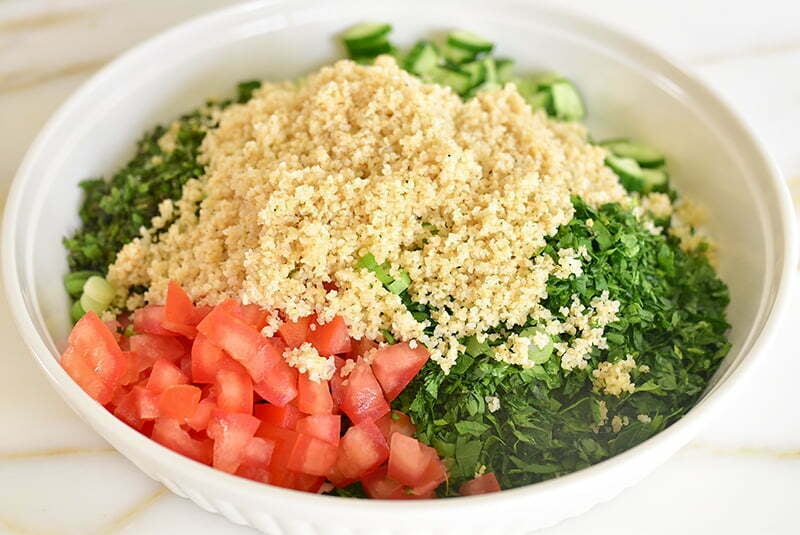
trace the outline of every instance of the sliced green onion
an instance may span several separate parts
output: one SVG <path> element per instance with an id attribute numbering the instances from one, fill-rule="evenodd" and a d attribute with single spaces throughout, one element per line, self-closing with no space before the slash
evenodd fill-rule
<path id="1" fill-rule="evenodd" d="M 388 344 L 392 345 L 396 343 L 396 340 L 392 333 L 386 329 L 381 329 L 380 333 L 381 332 L 384 338 Z"/>
<path id="2" fill-rule="evenodd" d="M 452 47 L 470 52 L 474 54 L 485 52 L 491 52 L 494 46 L 492 42 L 485 39 L 471 32 L 460 30 L 450 32 L 447 36 L 447 44 Z"/>
<path id="3" fill-rule="evenodd" d="M 78 302 L 84 311 L 88 312 L 90 311 L 95 313 L 99 315 L 106 309 L 108 305 L 97 301 L 90 297 L 88 294 L 84 293 Z"/>
<path id="4" fill-rule="evenodd" d="M 391 24 L 386 23 L 365 22 L 356 25 L 347 30 L 342 36 L 342 40 L 350 50 L 357 50 L 365 48 L 386 37 L 391 32 L 392 28 Z"/>
<path id="5" fill-rule="evenodd" d="M 82 294 L 84 285 L 89 278 L 96 275 L 102 275 L 98 272 L 94 271 L 77 271 L 66 274 L 64 278 L 64 286 L 69 295 L 74 298 L 78 298 Z"/>
<path id="6" fill-rule="evenodd" d="M 554 349 L 554 342 L 551 336 L 548 335 L 548 342 L 542 349 L 534 342 L 535 336 L 542 334 L 546 334 L 545 330 L 541 327 L 532 327 L 523 330 L 520 334 L 520 336 L 528 338 L 531 342 L 528 352 L 529 361 L 535 364 L 542 364 L 548 361 L 553 353 Z"/>
<path id="7" fill-rule="evenodd" d="M 83 295 L 102 306 L 102 309 L 107 308 L 113 300 L 115 295 L 115 290 L 107 280 L 101 276 L 94 275 L 88 278 L 83 289 Z M 89 310 L 85 305 L 84 306 L 85 310 Z"/>
<path id="8" fill-rule="evenodd" d="M 387 285 L 387 289 L 391 292 L 395 294 L 399 294 L 406 290 L 409 286 L 411 282 L 410 278 L 407 272 L 400 270 L 399 277 L 394 279 L 392 282 Z"/>

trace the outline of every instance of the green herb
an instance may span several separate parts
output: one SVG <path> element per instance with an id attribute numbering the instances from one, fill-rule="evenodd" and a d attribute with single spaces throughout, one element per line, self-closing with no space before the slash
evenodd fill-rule
<path id="1" fill-rule="evenodd" d="M 632 214 L 614 203 L 594 211 L 575 197 L 576 217 L 551 239 L 543 251 L 557 259 L 558 248 L 586 246 L 592 258 L 583 264 L 583 276 L 550 280 L 546 305 L 552 312 L 569 305 L 575 294 L 585 303 L 606 290 L 621 303 L 620 320 L 606 327 L 608 350 L 593 349 L 586 370 L 564 371 L 555 352 L 540 364 L 524 369 L 487 358 L 488 345 L 465 339 L 467 351 L 446 376 L 436 363 L 429 363 L 392 406 L 409 414 L 417 426 L 419 438 L 451 460 L 451 479 L 439 493 L 453 496 L 461 483 L 471 478 L 481 465 L 494 472 L 505 489 L 566 474 L 606 459 L 639 443 L 671 424 L 694 404 L 727 351 L 725 308 L 729 301 L 727 288 L 718 278 L 701 251 L 683 252 L 674 238 L 650 234 Z M 650 371 L 632 370 L 636 392 L 619 398 L 594 392 L 590 374 L 600 361 L 619 361 L 630 354 Z M 498 396 L 501 409 L 493 413 L 487 409 L 484 396 Z M 629 423 L 615 433 L 609 424 L 615 415 Z M 501 339 L 512 331 L 500 326 Z M 602 421 L 601 401 L 609 413 Z"/>

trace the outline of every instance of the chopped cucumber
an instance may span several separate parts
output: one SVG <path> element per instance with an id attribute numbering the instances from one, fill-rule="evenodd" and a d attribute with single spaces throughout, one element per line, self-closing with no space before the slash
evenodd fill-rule
<path id="1" fill-rule="evenodd" d="M 71 320 L 75 323 L 86 313 L 81 304 L 80 300 L 78 300 L 73 303 L 70 310 L 70 314 Z"/>
<path id="2" fill-rule="evenodd" d="M 472 97 L 479 93 L 483 91 L 490 91 L 500 89 L 503 87 L 501 85 L 495 82 L 487 81 L 469 90 L 467 94 L 468 97 Z"/>
<path id="3" fill-rule="evenodd" d="M 477 55 L 473 52 L 460 48 L 454 47 L 448 44 L 444 46 L 443 53 L 445 58 L 453 65 L 457 66 L 474 60 Z"/>
<path id="4" fill-rule="evenodd" d="M 467 31 L 457 30 L 447 34 L 447 44 L 454 48 L 465 50 L 474 54 L 485 52 L 491 52 L 494 46 L 493 43 L 477 35 Z"/>
<path id="5" fill-rule="evenodd" d="M 551 114 L 555 117 L 562 120 L 571 121 L 579 120 L 583 118 L 585 113 L 581 99 L 577 91 L 571 83 L 566 81 L 560 81 L 553 84 L 550 89 L 552 99 L 550 103 L 551 109 Z"/>
<path id="6" fill-rule="evenodd" d="M 665 163 L 665 157 L 664 153 L 657 149 L 644 144 L 630 142 L 626 140 L 616 140 L 614 141 L 607 141 L 600 144 L 617 156 L 634 159 L 641 167 L 652 168 L 659 167 Z"/>
<path id="7" fill-rule="evenodd" d="M 87 312 L 92 311 L 99 315 L 106 309 L 108 305 L 95 300 L 86 293 L 85 292 L 77 302 L 83 310 Z"/>
<path id="8" fill-rule="evenodd" d="M 470 75 L 465 72 L 446 67 L 437 67 L 431 71 L 431 76 L 433 81 L 439 84 L 451 87 L 454 91 L 460 95 L 466 94 L 471 89 Z"/>
<path id="9" fill-rule="evenodd" d="M 485 81 L 491 83 L 496 84 L 498 80 L 496 64 L 494 58 L 488 57 L 480 61 L 483 63 L 485 72 Z"/>
<path id="10" fill-rule="evenodd" d="M 512 80 L 513 74 L 514 64 L 513 60 L 502 58 L 500 59 L 495 59 L 496 70 L 497 74 L 497 83 L 504 84 Z"/>
<path id="11" fill-rule="evenodd" d="M 64 286 L 70 296 L 77 299 L 83 292 L 84 285 L 89 278 L 93 276 L 97 276 L 102 275 L 98 272 L 92 271 L 75 271 L 67 274 L 64 278 Z"/>
<path id="12" fill-rule="evenodd" d="M 383 40 L 374 43 L 366 47 L 356 50 L 350 50 L 350 57 L 355 60 L 364 59 L 373 59 L 379 55 L 384 54 L 390 54 L 397 49 L 387 41 Z"/>
<path id="13" fill-rule="evenodd" d="M 641 169 L 642 177 L 644 184 L 644 192 L 647 193 L 654 191 L 659 192 L 666 192 L 668 189 L 668 181 L 669 177 L 667 172 L 662 169 L 649 169 L 645 168 Z"/>
<path id="14" fill-rule="evenodd" d="M 470 84 L 475 87 L 483 83 L 486 79 L 487 72 L 485 63 L 482 61 L 474 61 L 460 65 L 460 70 L 470 75 Z"/>
<path id="15" fill-rule="evenodd" d="M 541 327 L 530 327 L 520 332 L 520 336 L 525 337 L 530 339 L 531 343 L 528 350 L 528 358 L 531 363 L 536 364 L 542 364 L 548 361 L 553 353 L 554 347 L 553 337 L 548 335 L 548 342 L 544 347 L 540 347 L 534 342 L 535 338 L 542 334 L 546 334 L 545 330 Z"/>
<path id="16" fill-rule="evenodd" d="M 549 91 L 541 91 L 528 95 L 522 95 L 533 111 L 549 107 L 551 99 L 551 95 Z"/>
<path id="17" fill-rule="evenodd" d="M 608 166 L 617 174 L 623 187 L 627 190 L 641 192 L 645 189 L 645 183 L 641 168 L 637 162 L 631 158 L 623 158 L 612 155 L 608 155 L 605 161 Z"/>
<path id="18" fill-rule="evenodd" d="M 376 42 L 385 41 L 385 37 L 391 32 L 392 26 L 387 23 L 364 22 L 356 25 L 347 30 L 342 36 L 343 42 L 350 51 L 361 50 L 373 46 Z"/>
<path id="19" fill-rule="evenodd" d="M 422 75 L 426 74 L 439 64 L 440 60 L 440 56 L 432 42 L 422 40 L 418 42 L 411 50 L 405 60 L 404 67 L 407 71 L 418 75 Z"/>
<path id="20" fill-rule="evenodd" d="M 554 72 L 543 72 L 545 73 L 540 73 L 535 76 L 531 77 L 530 81 L 535 87 L 538 90 L 546 89 L 551 87 L 558 82 L 564 82 L 567 80 L 560 73 Z"/>

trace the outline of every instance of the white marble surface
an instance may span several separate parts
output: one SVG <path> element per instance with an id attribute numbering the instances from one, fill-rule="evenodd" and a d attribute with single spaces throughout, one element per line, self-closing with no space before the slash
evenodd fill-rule
<path id="1" fill-rule="evenodd" d="M 609 534 L 800 534 L 800 424 L 797 379 L 800 375 L 800 349 L 794 339 L 795 325 L 800 318 L 800 299 L 795 299 L 792 314 L 771 350 L 768 364 L 757 372 L 742 398 L 689 446 L 644 481 L 612 501 L 544 533 L 548 535 Z M 4 298 L 0 304 L 0 479 L 0 534 L 136 534 L 213 533 L 236 535 L 254 533 L 201 510 L 149 480 L 73 415 L 43 378 L 14 329 Z M 645 39 L 691 66 L 744 114 L 769 146 L 800 201 L 800 3 L 792 0 L 675 0 L 660 3 L 631 0 L 566 1 L 573 9 L 593 14 Z M 86 78 L 120 52 L 161 29 L 199 13 L 230 3 L 224 0 L 111 2 L 106 0 L 0 0 L 0 197 L 3 201 L 23 153 L 49 114 Z"/>

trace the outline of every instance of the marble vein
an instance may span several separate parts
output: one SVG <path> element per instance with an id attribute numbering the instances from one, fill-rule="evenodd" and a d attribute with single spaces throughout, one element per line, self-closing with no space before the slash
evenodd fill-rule
<path id="1" fill-rule="evenodd" d="M 87 12 L 76 10 L 62 11 L 42 13 L 13 19 L 4 21 L 0 21 L 0 33 L 6 33 L 37 30 L 50 26 L 61 25 L 65 22 L 81 18 L 85 16 Z"/>
<path id="2" fill-rule="evenodd" d="M 13 71 L 4 75 L 0 76 L 0 94 L 28 89 L 38 85 L 50 82 L 65 77 L 94 72 L 109 62 L 113 58 L 107 57 L 106 57 L 68 64 L 54 69 L 41 69 L 21 70 Z"/>
<path id="3" fill-rule="evenodd" d="M 1 528 L 15 535 L 45 535 L 45 534 L 28 530 L 24 528 L 2 519 L 0 519 L 0 528 Z"/>
<path id="4" fill-rule="evenodd" d="M 70 455 L 85 455 L 119 453 L 114 449 L 109 447 L 107 448 L 63 448 L 44 450 L 35 450 L 0 454 L 0 461 L 17 460 L 21 459 L 42 458 Z"/>
<path id="5" fill-rule="evenodd" d="M 144 499 L 122 514 L 112 521 L 107 528 L 101 531 L 101 535 L 112 535 L 118 532 L 139 515 L 149 508 L 169 491 L 164 487 L 161 487 L 160 489 Z"/>
<path id="6" fill-rule="evenodd" d="M 707 452 L 713 455 L 730 456 L 762 457 L 774 460 L 789 460 L 796 461 L 800 460 L 800 449 L 779 449 L 754 446 L 727 448 L 721 447 L 715 445 L 699 443 L 691 443 L 688 448 Z"/>
<path id="7" fill-rule="evenodd" d="M 759 46 L 754 46 L 704 55 L 695 56 L 687 59 L 694 65 L 701 66 L 706 66 L 733 61 L 760 58 L 768 56 L 786 54 L 792 53 L 800 49 L 800 40 L 791 40 L 782 42 L 766 44 Z"/>

